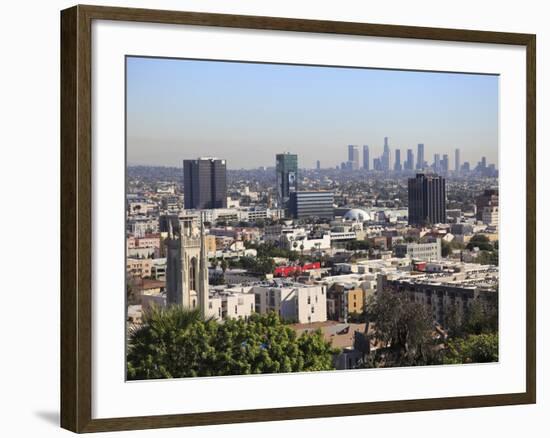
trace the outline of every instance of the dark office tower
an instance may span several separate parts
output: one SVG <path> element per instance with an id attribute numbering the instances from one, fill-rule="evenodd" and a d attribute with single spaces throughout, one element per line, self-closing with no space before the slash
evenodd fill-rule
<path id="1" fill-rule="evenodd" d="M 486 157 L 482 157 L 481 162 L 481 168 L 484 169 L 487 167 Z"/>
<path id="2" fill-rule="evenodd" d="M 442 159 L 441 161 L 441 165 L 440 167 L 442 172 L 447 173 L 449 169 L 449 158 L 447 154 L 444 154 Z"/>
<path id="3" fill-rule="evenodd" d="M 381 159 L 379 158 L 375 158 L 373 161 L 373 168 L 375 171 L 379 171 L 382 170 Z"/>
<path id="4" fill-rule="evenodd" d="M 355 170 L 359 169 L 359 150 L 358 146 L 354 145 L 348 145 L 348 165 L 350 169 L 351 170 Z"/>
<path id="5" fill-rule="evenodd" d="M 369 147 L 368 145 L 364 145 L 363 148 L 363 169 L 368 170 L 366 171 L 370 170 L 370 158 Z"/>
<path id="6" fill-rule="evenodd" d="M 319 160 L 317 160 L 316 165 L 316 169 L 319 170 L 321 169 L 321 164 Z"/>
<path id="7" fill-rule="evenodd" d="M 445 178 L 440 176 L 418 173 L 415 178 L 408 179 L 408 220 L 410 225 L 415 225 L 420 226 L 439 223 L 445 223 L 446 219 L 446 197 Z"/>
<path id="8" fill-rule="evenodd" d="M 456 148 L 455 151 L 455 173 L 460 173 L 461 166 L 460 157 L 460 149 Z"/>
<path id="9" fill-rule="evenodd" d="M 396 149 L 395 152 L 395 156 L 394 171 L 400 172 L 402 169 L 400 153 L 400 149 Z"/>
<path id="10" fill-rule="evenodd" d="M 185 209 L 204 209 L 227 208 L 227 202 L 226 161 L 221 159 L 213 158 L 201 158 L 194 160 L 184 160 L 184 205 Z"/>
<path id="11" fill-rule="evenodd" d="M 298 167 L 298 159 L 296 154 L 285 153 L 276 155 L 276 166 L 277 186 L 277 190 L 279 205 L 281 207 L 285 205 L 288 200 L 291 193 L 297 191 Z"/>
<path id="12" fill-rule="evenodd" d="M 381 162 L 382 170 L 387 171 L 391 170 L 390 169 L 390 150 L 388 142 L 388 137 L 384 137 L 384 146 L 383 153 L 381 158 Z"/>
<path id="13" fill-rule="evenodd" d="M 416 169 L 418 170 L 422 170 L 424 167 L 424 144 L 418 144 L 417 149 L 417 162 Z"/>
<path id="14" fill-rule="evenodd" d="M 411 149 L 407 149 L 407 160 L 406 160 L 404 168 L 409 171 L 414 169 L 414 159 L 413 150 Z"/>

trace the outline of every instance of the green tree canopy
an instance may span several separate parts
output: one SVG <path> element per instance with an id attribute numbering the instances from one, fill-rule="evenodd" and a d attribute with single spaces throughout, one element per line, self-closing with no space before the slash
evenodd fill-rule
<path id="1" fill-rule="evenodd" d="M 370 300 L 367 306 L 367 320 L 375 324 L 375 339 L 385 345 L 389 353 L 385 361 L 385 366 L 402 366 L 423 364 L 427 363 L 432 342 L 433 320 L 426 306 L 422 304 L 411 301 L 406 293 L 397 293 L 384 290 Z"/>
<path id="2" fill-rule="evenodd" d="M 479 363 L 494 362 L 498 361 L 498 333 L 489 334 L 471 335 L 465 338 L 459 338 L 448 341 L 443 360 L 444 364 Z"/>
<path id="3" fill-rule="evenodd" d="M 270 242 L 256 244 L 248 242 L 245 244 L 247 248 L 252 248 L 257 250 L 257 257 L 262 258 L 275 258 L 273 257 L 287 258 L 292 261 L 297 260 L 299 256 L 297 251 L 279 247 L 274 244 Z M 299 245 L 295 241 L 296 247 Z"/>
<path id="4" fill-rule="evenodd" d="M 450 305 L 446 315 L 445 327 L 448 331 L 448 335 L 452 338 L 459 337 L 466 337 L 469 335 L 475 335 L 493 333 L 498 332 L 498 311 L 496 305 L 494 307 L 488 306 L 486 309 L 479 301 L 474 301 L 467 309 L 466 311 L 462 311 L 460 307 L 456 304 Z"/>
<path id="5" fill-rule="evenodd" d="M 144 324 L 130 334 L 127 358 L 128 380 L 209 376 L 329 370 L 333 369 L 332 356 L 336 351 L 324 339 L 320 331 L 297 336 L 296 332 L 282 322 L 276 314 L 270 313 L 265 315 L 253 314 L 248 320 L 238 319 L 229 319 L 221 323 L 211 320 L 203 320 L 197 311 L 186 310 L 176 306 L 165 309 L 155 309 L 144 317 Z"/>
<path id="6" fill-rule="evenodd" d="M 464 249 L 464 245 L 461 243 L 455 240 L 448 242 L 444 240 L 441 240 L 441 247 L 442 255 L 443 257 L 447 257 L 451 254 L 453 250 L 457 249 L 462 250 L 460 249 Z"/>
<path id="7" fill-rule="evenodd" d="M 477 247 L 481 250 L 486 251 L 491 251 L 494 249 L 488 237 L 482 234 L 475 234 L 470 240 L 467 245 L 467 249 L 471 250 L 475 247 Z"/>
<path id="8" fill-rule="evenodd" d="M 345 245 L 346 249 L 354 251 L 355 250 L 360 250 L 367 251 L 372 248 L 372 245 L 370 241 L 366 240 L 352 240 L 354 241 L 347 242 Z"/>

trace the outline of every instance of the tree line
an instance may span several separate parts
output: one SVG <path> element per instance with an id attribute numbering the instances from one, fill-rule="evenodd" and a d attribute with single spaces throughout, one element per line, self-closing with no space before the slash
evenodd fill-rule
<path id="1" fill-rule="evenodd" d="M 247 319 L 227 319 L 222 324 L 212 319 L 203 319 L 198 310 L 188 310 L 176 305 L 165 309 L 155 308 L 145 314 L 143 324 L 130 332 L 127 354 L 127 379 L 132 380 L 269 373 L 280 373 L 306 371 L 320 371 L 334 369 L 332 358 L 337 351 L 326 341 L 319 330 L 299 335 L 287 325 L 274 313 L 252 315 Z"/>

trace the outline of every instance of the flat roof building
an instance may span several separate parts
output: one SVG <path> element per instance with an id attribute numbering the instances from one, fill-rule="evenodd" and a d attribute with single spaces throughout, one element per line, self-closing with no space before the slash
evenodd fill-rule
<path id="1" fill-rule="evenodd" d="M 328 218 L 332 219 L 334 216 L 334 195 L 332 192 L 320 191 L 298 191 L 290 194 L 289 203 L 289 211 L 292 217 L 298 219 L 314 217 L 321 218 Z"/>

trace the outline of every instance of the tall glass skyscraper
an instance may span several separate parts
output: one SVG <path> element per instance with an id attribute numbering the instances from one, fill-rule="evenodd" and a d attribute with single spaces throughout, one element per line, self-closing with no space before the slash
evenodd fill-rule
<path id="1" fill-rule="evenodd" d="M 391 161 L 390 154 L 390 150 L 388 142 L 388 137 L 384 137 L 384 146 L 383 153 L 381 159 L 382 170 L 387 171 L 391 170 L 390 169 L 390 159 Z"/>
<path id="2" fill-rule="evenodd" d="M 354 145 L 348 145 L 348 161 L 349 169 L 351 170 L 355 170 L 359 169 L 359 150 L 358 146 Z"/>
<path id="3" fill-rule="evenodd" d="M 402 170 L 400 149 L 396 149 L 395 152 L 395 156 L 394 171 L 400 172 Z"/>
<path id="4" fill-rule="evenodd" d="M 285 153 L 276 155 L 277 192 L 279 205 L 281 207 L 285 206 L 290 196 L 290 193 L 297 191 L 298 167 L 298 158 L 296 154 Z"/>
<path id="5" fill-rule="evenodd" d="M 369 147 L 368 145 L 364 145 L 363 148 L 363 169 L 368 170 L 370 170 L 370 158 Z"/>
<path id="6" fill-rule="evenodd" d="M 424 156 L 424 144 L 418 144 L 417 149 L 417 162 L 416 169 L 419 170 L 423 170 L 425 161 Z"/>
<path id="7" fill-rule="evenodd" d="M 407 149 L 407 157 L 404 168 L 406 169 L 404 170 L 413 170 L 414 168 L 414 157 L 413 150 L 411 149 Z"/>

